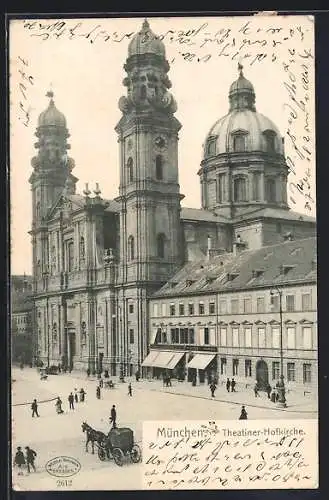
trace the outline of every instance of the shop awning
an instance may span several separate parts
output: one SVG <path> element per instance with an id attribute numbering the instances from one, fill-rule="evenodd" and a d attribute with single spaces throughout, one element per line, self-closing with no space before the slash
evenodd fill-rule
<path id="1" fill-rule="evenodd" d="M 142 366 L 150 367 L 155 365 L 154 364 L 154 363 L 157 357 L 158 357 L 160 353 L 161 352 L 152 350 L 145 359 L 142 364 Z"/>
<path id="2" fill-rule="evenodd" d="M 176 352 L 175 354 L 174 352 L 172 357 L 167 364 L 166 368 L 169 369 L 174 369 L 185 354 L 184 352 Z"/>
<path id="3" fill-rule="evenodd" d="M 192 360 L 188 363 L 187 368 L 204 369 L 209 365 L 211 361 L 215 358 L 216 354 L 204 354 L 199 353 L 194 356 Z"/>

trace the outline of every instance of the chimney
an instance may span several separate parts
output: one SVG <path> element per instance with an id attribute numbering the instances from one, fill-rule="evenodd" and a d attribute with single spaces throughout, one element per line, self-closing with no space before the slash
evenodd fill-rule
<path id="1" fill-rule="evenodd" d="M 211 257 L 212 243 L 212 239 L 210 235 L 208 235 L 207 240 L 207 258 L 209 261 Z"/>
<path id="2" fill-rule="evenodd" d="M 233 254 L 235 257 L 239 253 L 246 248 L 246 244 L 244 241 L 243 242 L 239 233 L 238 235 L 237 233 L 235 242 L 233 244 Z"/>

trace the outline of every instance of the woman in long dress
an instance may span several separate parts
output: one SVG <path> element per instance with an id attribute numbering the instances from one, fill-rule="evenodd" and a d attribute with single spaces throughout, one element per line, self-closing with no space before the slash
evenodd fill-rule
<path id="1" fill-rule="evenodd" d="M 57 414 L 61 414 L 64 413 L 62 407 L 62 402 L 60 398 L 61 397 L 58 397 L 55 404 L 56 408 Z"/>

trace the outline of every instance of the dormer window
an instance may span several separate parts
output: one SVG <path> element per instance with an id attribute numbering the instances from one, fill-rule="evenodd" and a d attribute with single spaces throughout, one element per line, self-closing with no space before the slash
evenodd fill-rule
<path id="1" fill-rule="evenodd" d="M 207 146 L 207 155 L 212 156 L 216 154 L 216 137 L 212 137 L 208 139 Z"/>
<path id="2" fill-rule="evenodd" d="M 267 130 L 263 132 L 263 133 L 265 137 L 266 147 L 266 152 L 269 153 L 275 153 L 275 142 L 276 134 L 274 131 L 270 130 Z"/>
<path id="3" fill-rule="evenodd" d="M 227 276 L 227 281 L 232 281 L 237 277 L 238 277 L 239 274 L 237 273 L 231 272 L 233 273 L 228 273 Z"/>
<path id="4" fill-rule="evenodd" d="M 280 268 L 280 274 L 287 275 L 294 267 L 295 266 L 289 265 L 281 265 Z"/>
<path id="5" fill-rule="evenodd" d="M 246 149 L 245 139 L 245 135 L 239 134 L 238 134 L 234 136 L 233 142 L 233 146 L 234 152 L 244 152 Z"/>
<path id="6" fill-rule="evenodd" d="M 264 271 L 265 270 L 255 269 L 253 270 L 252 271 L 252 276 L 253 278 L 257 278 L 263 275 Z"/>

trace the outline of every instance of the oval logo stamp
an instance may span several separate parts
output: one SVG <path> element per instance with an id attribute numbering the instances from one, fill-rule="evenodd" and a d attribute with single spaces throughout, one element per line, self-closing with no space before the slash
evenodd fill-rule
<path id="1" fill-rule="evenodd" d="M 51 475 L 57 477 L 68 477 L 72 476 L 76 474 L 80 471 L 81 467 L 80 462 L 76 459 L 72 457 L 64 456 L 60 456 L 53 458 L 48 461 L 45 466 L 47 472 Z"/>

